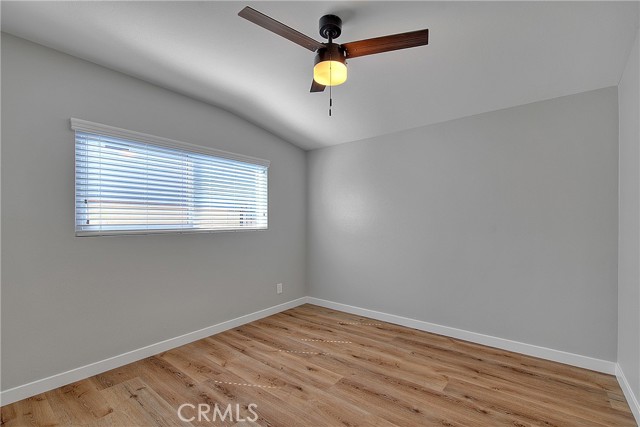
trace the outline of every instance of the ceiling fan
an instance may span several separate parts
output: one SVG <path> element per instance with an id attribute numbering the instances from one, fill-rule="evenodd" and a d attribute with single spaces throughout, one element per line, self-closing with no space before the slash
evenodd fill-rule
<path id="1" fill-rule="evenodd" d="M 341 44 L 337 44 L 332 41 L 341 35 L 342 21 L 337 15 L 325 15 L 320 18 L 319 25 L 319 34 L 329 42 L 321 43 L 248 6 L 237 14 L 242 17 L 299 45 L 317 53 L 314 65 L 314 76 L 310 92 L 323 92 L 326 86 L 336 86 L 345 82 L 347 78 L 346 59 L 420 46 L 428 44 L 428 29 L 421 30 L 374 38 Z"/>

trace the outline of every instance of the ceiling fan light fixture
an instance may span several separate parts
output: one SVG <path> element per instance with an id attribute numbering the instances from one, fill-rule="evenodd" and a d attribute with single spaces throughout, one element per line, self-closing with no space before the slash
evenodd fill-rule
<path id="1" fill-rule="evenodd" d="M 318 83 L 325 86 L 336 86 L 344 83 L 347 79 L 347 68 L 345 64 L 337 61 L 322 61 L 314 66 L 314 80 Z"/>
<path id="2" fill-rule="evenodd" d="M 327 45 L 327 47 L 319 50 L 316 56 L 313 74 L 313 78 L 318 84 L 326 86 L 336 86 L 344 83 L 347 79 L 347 74 L 346 58 L 343 50 L 337 44 L 331 43 Z"/>

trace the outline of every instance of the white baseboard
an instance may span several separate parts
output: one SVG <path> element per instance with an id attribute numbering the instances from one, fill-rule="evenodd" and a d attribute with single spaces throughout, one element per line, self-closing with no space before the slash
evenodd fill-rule
<path id="1" fill-rule="evenodd" d="M 0 404 L 5 405 L 69 384 L 154 355 L 189 343 L 263 318 L 298 306 L 307 302 L 307 296 L 274 306 L 189 333 L 172 338 L 113 357 L 35 381 L 0 392 Z"/>
<path id="2" fill-rule="evenodd" d="M 630 386 L 624 373 L 622 369 L 618 363 L 616 363 L 616 376 L 619 383 L 632 412 L 637 422 L 640 426 L 640 404 L 638 400 Z"/>
<path id="3" fill-rule="evenodd" d="M 624 375 L 616 363 L 566 352 L 449 327 L 409 318 L 311 297 L 304 297 L 297 299 L 176 337 L 97 362 L 0 392 L 0 405 L 6 405 L 98 374 L 195 341 L 307 303 L 425 331 L 536 357 L 618 376 L 618 380 L 637 419 L 640 419 L 640 411 L 637 400 L 631 391 Z"/>
<path id="4" fill-rule="evenodd" d="M 604 360 L 524 343 L 445 326 L 386 313 L 320 299 L 308 296 L 307 303 L 316 305 L 374 319 L 459 339 L 540 358 L 613 375 L 616 373 L 616 363 Z"/>

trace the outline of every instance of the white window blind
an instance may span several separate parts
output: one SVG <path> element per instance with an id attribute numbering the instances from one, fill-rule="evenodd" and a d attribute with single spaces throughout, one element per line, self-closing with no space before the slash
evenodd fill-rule
<path id="1" fill-rule="evenodd" d="M 75 228 L 77 236 L 94 235 L 210 231 L 230 231 L 266 229 L 268 225 L 268 161 L 207 148 L 71 118 L 71 125 L 75 132 Z"/>

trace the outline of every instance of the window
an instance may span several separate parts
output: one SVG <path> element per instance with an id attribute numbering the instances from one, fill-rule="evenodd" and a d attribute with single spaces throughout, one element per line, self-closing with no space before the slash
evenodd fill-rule
<path id="1" fill-rule="evenodd" d="M 267 184 L 269 161 L 224 152 L 71 118 L 71 125 L 75 132 L 75 228 L 77 236 L 121 234 L 214 231 L 233 231 L 266 229 L 268 225 L 268 195 Z"/>

